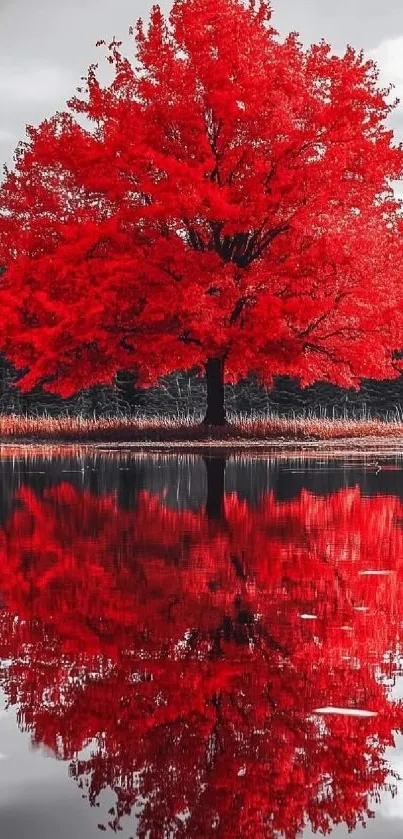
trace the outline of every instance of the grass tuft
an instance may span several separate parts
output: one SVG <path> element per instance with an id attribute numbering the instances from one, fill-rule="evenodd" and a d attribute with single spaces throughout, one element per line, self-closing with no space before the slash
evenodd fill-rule
<path id="1" fill-rule="evenodd" d="M 403 438 L 403 420 L 398 414 L 387 419 L 367 418 L 354 419 L 348 418 L 336 419 L 311 415 L 284 417 L 274 415 L 234 415 L 229 417 L 229 424 L 224 427 L 207 427 L 190 416 L 174 417 L 159 416 L 152 418 L 139 416 L 134 418 L 119 416 L 104 417 L 100 419 L 75 416 L 35 416 L 11 414 L 0 416 L 0 438 L 4 441 L 20 440 L 99 441 L 156 442 L 227 441 L 314 440 L 333 440 L 349 438 Z"/>

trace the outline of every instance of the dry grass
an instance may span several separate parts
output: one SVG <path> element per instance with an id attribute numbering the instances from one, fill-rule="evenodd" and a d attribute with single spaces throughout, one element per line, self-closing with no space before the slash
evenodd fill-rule
<path id="1" fill-rule="evenodd" d="M 173 419 L 162 417 L 152 419 L 139 417 L 135 418 L 113 417 L 100 419 L 66 416 L 65 417 L 4 415 L 0 417 L 0 437 L 1 441 L 72 441 L 139 442 L 149 443 L 168 442 L 200 443 L 212 441 L 226 443 L 246 441 L 266 442 L 275 441 L 308 441 L 377 438 L 403 438 L 403 420 L 399 417 L 386 420 L 366 418 L 360 419 L 333 419 L 310 416 L 285 418 L 273 415 L 248 417 L 236 416 L 230 418 L 230 424 L 223 428 L 207 427 L 188 418 Z"/>

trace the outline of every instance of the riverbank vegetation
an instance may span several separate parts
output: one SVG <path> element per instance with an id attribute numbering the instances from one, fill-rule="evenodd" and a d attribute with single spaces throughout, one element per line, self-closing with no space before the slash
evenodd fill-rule
<path id="1" fill-rule="evenodd" d="M 90 418 L 83 416 L 60 416 L 0 415 L 0 437 L 2 441 L 26 440 L 107 441 L 143 443 L 162 442 L 206 443 L 223 441 L 228 443 L 263 444 L 274 440 L 279 442 L 293 440 L 332 440 L 380 438 L 403 438 L 403 419 L 399 410 L 382 419 L 369 416 L 338 418 L 310 413 L 285 417 L 274 414 L 260 415 L 247 415 L 235 414 L 229 417 L 230 423 L 224 427 L 208 426 L 190 416 L 167 417 L 158 415 L 152 418 L 146 416 L 128 417 L 123 415 L 98 418 Z"/>

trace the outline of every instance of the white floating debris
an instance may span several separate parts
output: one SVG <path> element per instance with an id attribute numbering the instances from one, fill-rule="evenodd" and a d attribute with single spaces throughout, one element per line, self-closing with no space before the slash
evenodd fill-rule
<path id="1" fill-rule="evenodd" d="M 306 620 L 316 620 L 317 616 L 312 614 L 311 614 L 304 613 L 299 615 L 300 618 Z"/>
<path id="2" fill-rule="evenodd" d="M 360 612 L 365 612 L 369 611 L 369 607 L 363 606 L 356 606 L 355 605 L 354 610 Z"/>
<path id="3" fill-rule="evenodd" d="M 342 625 L 341 628 L 342 630 L 349 631 L 353 631 L 351 626 L 347 625 Z"/>
<path id="4" fill-rule="evenodd" d="M 361 571 L 360 570 L 359 575 L 363 576 L 367 576 L 371 575 L 376 576 L 382 576 L 391 574 L 393 572 L 390 570 L 364 570 L 366 571 Z"/>
<path id="5" fill-rule="evenodd" d="M 377 716 L 377 712 L 362 709 L 346 708 L 332 706 L 314 709 L 314 713 L 321 714 L 336 715 L 340 715 L 365 718 Z"/>

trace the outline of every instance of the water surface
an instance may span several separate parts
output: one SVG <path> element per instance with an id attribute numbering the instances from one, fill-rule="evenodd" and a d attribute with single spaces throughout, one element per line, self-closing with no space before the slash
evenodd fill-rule
<path id="1" fill-rule="evenodd" d="M 403 461 L 285 461 L 261 459 L 105 456 L 6 457 L 0 463 L 0 827 L 6 839 L 90 839 L 119 832 L 123 839 L 208 839 L 290 839 L 328 832 L 334 837 L 401 837 L 403 826 L 403 663 L 401 641 L 403 614 Z"/>

